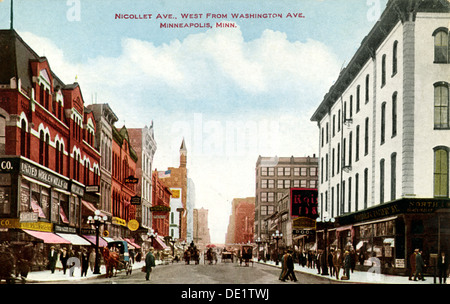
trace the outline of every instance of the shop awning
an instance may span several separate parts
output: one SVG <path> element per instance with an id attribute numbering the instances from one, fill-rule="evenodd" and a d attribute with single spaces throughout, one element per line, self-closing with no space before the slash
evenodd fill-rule
<path id="1" fill-rule="evenodd" d="M 388 221 L 392 220 L 397 219 L 397 216 L 394 216 L 390 217 L 377 220 L 365 222 L 354 224 L 354 226 L 359 226 L 372 224 Z"/>
<path id="2" fill-rule="evenodd" d="M 26 230 L 24 229 L 23 231 L 32 236 L 36 238 L 40 239 L 44 241 L 44 243 L 51 244 L 71 244 L 71 242 L 53 233 L 49 232 Z"/>
<path id="3" fill-rule="evenodd" d="M 153 245 L 156 250 L 167 249 L 168 247 L 164 242 L 162 238 L 159 236 L 157 236 L 154 240 Z"/>
<path id="4" fill-rule="evenodd" d="M 108 237 L 102 237 L 105 241 L 109 243 L 109 242 L 113 242 L 116 241 L 112 238 Z"/>
<path id="5" fill-rule="evenodd" d="M 95 213 L 96 210 L 97 212 L 97 209 L 92 203 L 82 200 L 82 203 L 84 207 L 90 211 L 90 212 Z M 101 212 L 100 215 L 101 216 L 105 216 L 105 214 Z"/>
<path id="6" fill-rule="evenodd" d="M 95 246 L 96 244 L 96 236 L 94 235 L 84 235 L 82 236 Z M 107 242 L 101 237 L 99 237 L 99 247 L 107 247 Z"/>
<path id="7" fill-rule="evenodd" d="M 127 242 L 128 243 L 132 246 L 137 249 L 141 248 L 142 247 L 138 245 L 130 240 L 131 239 L 125 238 L 125 242 L 126 240 Z"/>
<path id="8" fill-rule="evenodd" d="M 92 244 L 83 238 L 75 234 L 61 233 L 55 233 L 59 236 L 65 239 L 71 243 L 72 245 L 89 246 Z"/>

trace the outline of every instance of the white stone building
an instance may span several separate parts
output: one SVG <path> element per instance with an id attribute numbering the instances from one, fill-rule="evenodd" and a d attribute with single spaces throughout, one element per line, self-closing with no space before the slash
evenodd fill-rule
<path id="1" fill-rule="evenodd" d="M 311 118 L 320 127 L 319 160 L 319 205 L 320 219 L 325 222 L 334 218 L 335 223 L 331 229 L 318 230 L 318 238 L 327 240 L 326 245 L 343 249 L 353 247 L 367 260 L 373 254 L 382 261 L 383 270 L 387 272 L 405 271 L 409 254 L 416 248 L 422 249 L 429 260 L 438 252 L 450 250 L 449 154 L 450 149 L 449 102 L 450 72 L 449 43 L 450 10 L 448 1 L 430 0 L 423 1 L 390 0 L 379 20 L 366 37 L 348 65 L 341 73 Z"/>

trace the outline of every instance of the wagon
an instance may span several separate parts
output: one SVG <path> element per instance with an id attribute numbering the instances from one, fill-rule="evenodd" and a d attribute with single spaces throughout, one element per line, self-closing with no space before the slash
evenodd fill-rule
<path id="1" fill-rule="evenodd" d="M 222 251 L 221 262 L 225 262 L 225 260 L 231 260 L 229 261 L 233 262 L 233 258 L 234 254 L 232 252 L 224 251 L 223 253 Z"/>
<path id="2" fill-rule="evenodd" d="M 240 264 L 241 266 L 244 261 L 245 265 L 245 266 L 249 266 L 249 262 L 251 262 L 253 267 L 253 247 L 249 245 L 243 245 L 245 246 L 241 246 L 240 259 Z"/>
<path id="3" fill-rule="evenodd" d="M 127 275 L 132 273 L 132 267 L 129 254 L 128 245 L 126 241 L 111 241 L 113 242 L 108 242 L 108 249 L 112 251 L 113 250 L 117 250 L 119 254 L 119 257 L 118 270 L 125 270 Z"/>

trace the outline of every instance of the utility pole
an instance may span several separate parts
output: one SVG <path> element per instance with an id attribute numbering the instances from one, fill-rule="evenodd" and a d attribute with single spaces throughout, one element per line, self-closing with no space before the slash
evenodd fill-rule
<path id="1" fill-rule="evenodd" d="M 13 0 L 11 0 L 10 11 L 10 29 L 13 30 Z"/>

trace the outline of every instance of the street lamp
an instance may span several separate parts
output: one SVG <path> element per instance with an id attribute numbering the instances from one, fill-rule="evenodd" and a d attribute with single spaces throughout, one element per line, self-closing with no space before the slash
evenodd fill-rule
<path id="1" fill-rule="evenodd" d="M 176 242 L 176 239 L 172 239 L 172 238 L 171 236 L 169 241 L 172 245 L 172 256 L 175 257 L 174 251 L 175 247 L 174 246 Z"/>
<path id="2" fill-rule="evenodd" d="M 100 274 L 99 259 L 99 230 L 100 226 L 104 224 L 107 220 L 107 216 L 106 215 L 102 217 L 100 215 L 100 211 L 96 210 L 94 214 L 94 217 L 90 216 L 88 218 L 88 224 L 94 225 L 94 226 L 96 230 L 96 236 L 95 253 L 96 251 L 95 259 L 94 274 Z"/>
<path id="3" fill-rule="evenodd" d="M 278 246 L 278 242 L 283 236 L 283 234 L 278 231 L 280 230 L 276 230 L 276 231 L 273 235 L 272 233 L 272 238 L 276 240 L 276 264 L 277 266 L 279 262 L 279 258 L 278 255 L 279 257 Z"/>
<path id="4" fill-rule="evenodd" d="M 259 253 L 260 249 L 260 245 L 262 242 L 261 238 L 259 236 L 255 241 L 257 245 L 257 258 L 258 262 L 260 261 L 260 257 Z"/>
<path id="5" fill-rule="evenodd" d="M 324 252 L 325 260 L 328 260 L 328 225 L 334 223 L 335 221 L 335 219 L 333 218 L 329 218 L 327 213 L 325 213 L 325 216 L 321 221 L 320 218 L 316 221 L 320 222 L 320 221 L 324 223 Z M 322 275 L 328 275 L 328 267 L 322 267 Z"/>

